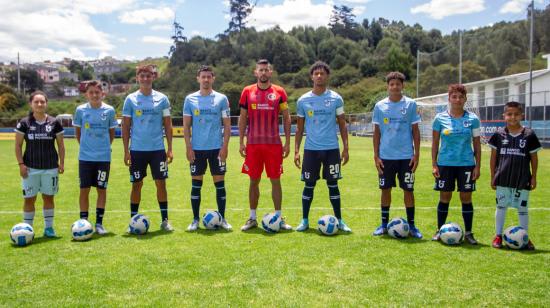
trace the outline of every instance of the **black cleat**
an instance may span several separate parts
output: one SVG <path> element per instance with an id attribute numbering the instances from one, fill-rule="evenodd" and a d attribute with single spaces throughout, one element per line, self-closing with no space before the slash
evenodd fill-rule
<path id="1" fill-rule="evenodd" d="M 465 239 L 469 244 L 473 245 L 477 245 L 478 243 L 476 239 L 474 238 L 473 233 L 466 233 L 465 235 Z"/>

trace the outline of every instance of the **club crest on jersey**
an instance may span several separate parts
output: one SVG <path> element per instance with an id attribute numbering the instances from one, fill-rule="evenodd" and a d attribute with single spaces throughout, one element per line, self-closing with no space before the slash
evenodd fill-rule
<path id="1" fill-rule="evenodd" d="M 326 99 L 325 102 L 325 106 L 328 107 L 331 105 L 332 101 L 332 99 Z"/>
<path id="2" fill-rule="evenodd" d="M 463 123 L 463 127 L 467 128 L 471 126 L 472 124 L 470 120 L 464 120 Z"/>
<path id="3" fill-rule="evenodd" d="M 201 115 L 200 114 L 200 110 L 199 109 L 195 109 L 194 111 L 194 115 L 197 116 Z"/>
<path id="4" fill-rule="evenodd" d="M 401 110 L 401 114 L 404 115 L 408 112 L 407 111 L 406 107 L 402 107 Z"/>
<path id="5" fill-rule="evenodd" d="M 276 95 L 274 93 L 270 93 L 267 95 L 267 99 L 273 101 L 276 99 Z"/>
<path id="6" fill-rule="evenodd" d="M 309 117 L 313 117 L 314 113 L 314 111 L 312 110 L 308 110 L 308 115 Z"/>
<path id="7" fill-rule="evenodd" d="M 107 112 L 103 112 L 100 117 L 102 121 L 105 121 L 107 118 Z"/>
<path id="8" fill-rule="evenodd" d="M 383 120 L 384 124 L 389 124 L 390 121 L 389 118 L 384 118 Z"/>
<path id="9" fill-rule="evenodd" d="M 46 132 L 51 132 L 52 128 L 50 125 L 46 125 L 45 128 Z"/>
<path id="10" fill-rule="evenodd" d="M 135 112 L 136 116 L 140 117 L 141 115 L 142 117 L 143 111 L 141 109 L 137 109 Z"/>
<path id="11" fill-rule="evenodd" d="M 16 129 L 17 127 L 18 129 L 21 128 L 21 123 L 17 123 Z"/>
<path id="12" fill-rule="evenodd" d="M 519 146 L 520 148 L 524 148 L 526 145 L 526 141 L 527 140 L 523 139 L 519 141 Z"/>

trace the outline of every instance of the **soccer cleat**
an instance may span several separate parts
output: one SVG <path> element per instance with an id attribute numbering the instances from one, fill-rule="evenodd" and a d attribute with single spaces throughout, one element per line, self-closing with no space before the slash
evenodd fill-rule
<path id="1" fill-rule="evenodd" d="M 502 249 L 502 235 L 496 235 L 492 243 L 492 247 L 500 249 L 501 247 Z"/>
<path id="2" fill-rule="evenodd" d="M 193 222 L 188 226 L 187 231 L 190 232 L 196 231 L 199 227 L 199 221 L 197 220 L 193 220 Z"/>
<path id="3" fill-rule="evenodd" d="M 160 225 L 160 228 L 165 231 L 171 232 L 174 231 L 174 228 L 172 227 L 167 219 L 165 219 L 165 221 L 164 219 Z"/>
<path id="4" fill-rule="evenodd" d="M 467 242 L 472 245 L 477 245 L 478 243 L 476 239 L 474 238 L 473 233 L 469 232 L 470 233 L 466 233 L 464 237 Z"/>
<path id="5" fill-rule="evenodd" d="M 49 238 L 53 238 L 57 237 L 55 232 L 53 228 L 54 227 L 49 227 L 44 229 L 44 236 Z"/>
<path id="6" fill-rule="evenodd" d="M 530 239 L 524 249 L 527 250 L 531 250 L 531 251 L 535 250 L 535 246 L 534 245 L 531 241 Z"/>
<path id="7" fill-rule="evenodd" d="M 432 241 L 440 241 L 440 233 L 438 229 L 435 234 L 432 237 Z"/>
<path id="8" fill-rule="evenodd" d="M 423 236 L 421 232 L 413 225 L 410 225 L 410 229 L 409 232 L 410 236 L 416 238 L 421 239 Z"/>
<path id="9" fill-rule="evenodd" d="M 258 224 L 256 220 L 254 219 L 248 219 L 245 224 L 241 227 L 241 231 L 247 231 L 258 226 Z"/>
<path id="10" fill-rule="evenodd" d="M 100 224 L 96 223 L 95 226 L 96 233 L 99 235 L 104 235 L 108 233 L 105 229 L 102 224 Z"/>
<path id="11" fill-rule="evenodd" d="M 292 230 L 292 226 L 291 226 L 285 222 L 285 218 L 283 217 L 281 217 L 280 229 L 281 228 L 283 230 Z"/>
<path id="12" fill-rule="evenodd" d="M 376 229 L 373 233 L 374 236 L 380 236 L 388 233 L 386 225 L 380 225 L 380 226 L 376 228 Z"/>
<path id="13" fill-rule="evenodd" d="M 340 231 L 347 232 L 352 232 L 351 228 L 348 226 L 347 225 L 343 220 L 344 219 L 340 219 L 339 221 L 338 228 Z"/>
<path id="14" fill-rule="evenodd" d="M 228 223 L 227 222 L 225 219 L 223 219 L 220 226 L 222 226 L 220 227 L 227 231 L 231 231 L 232 230 L 232 226 Z"/>
<path id="15" fill-rule="evenodd" d="M 302 219 L 301 223 L 299 225 L 296 229 L 296 231 L 300 232 L 307 231 L 305 230 L 309 229 L 309 224 L 308 219 Z"/>

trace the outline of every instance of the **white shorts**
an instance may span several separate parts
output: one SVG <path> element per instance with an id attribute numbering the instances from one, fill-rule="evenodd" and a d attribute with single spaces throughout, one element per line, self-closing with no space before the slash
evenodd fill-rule
<path id="1" fill-rule="evenodd" d="M 22 182 L 23 198 L 31 198 L 36 196 L 40 192 L 45 195 L 56 195 L 58 191 L 58 168 L 50 169 L 40 169 L 28 168 L 28 177 L 23 179 L 22 178 Z"/>
<path id="2" fill-rule="evenodd" d="M 496 191 L 496 201 L 498 207 L 512 207 L 517 209 L 522 208 L 528 208 L 529 190 L 520 190 L 513 188 L 497 186 Z"/>

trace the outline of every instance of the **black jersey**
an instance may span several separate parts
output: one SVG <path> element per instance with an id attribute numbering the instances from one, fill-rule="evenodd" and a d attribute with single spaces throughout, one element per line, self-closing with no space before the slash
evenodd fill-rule
<path id="1" fill-rule="evenodd" d="M 56 136 L 64 132 L 63 128 L 59 121 L 55 118 L 48 115 L 47 116 L 44 122 L 37 122 L 35 118 L 31 116 L 26 117 L 20 120 L 15 128 L 15 132 L 24 135 L 26 145 L 23 157 L 23 161 L 27 167 L 38 169 L 49 169 L 58 168 L 58 155 L 55 146 L 55 142 Z"/>
<path id="2" fill-rule="evenodd" d="M 530 166 L 531 158 L 531 154 L 536 152 L 541 149 L 541 145 L 534 131 L 528 128 L 524 128 L 519 135 L 514 136 L 510 134 L 507 128 L 497 130 L 497 132 L 489 139 L 489 146 L 497 151 L 497 157 L 495 175 L 495 182 L 496 186 L 508 187 L 518 189 L 530 190 L 531 173 Z"/>

